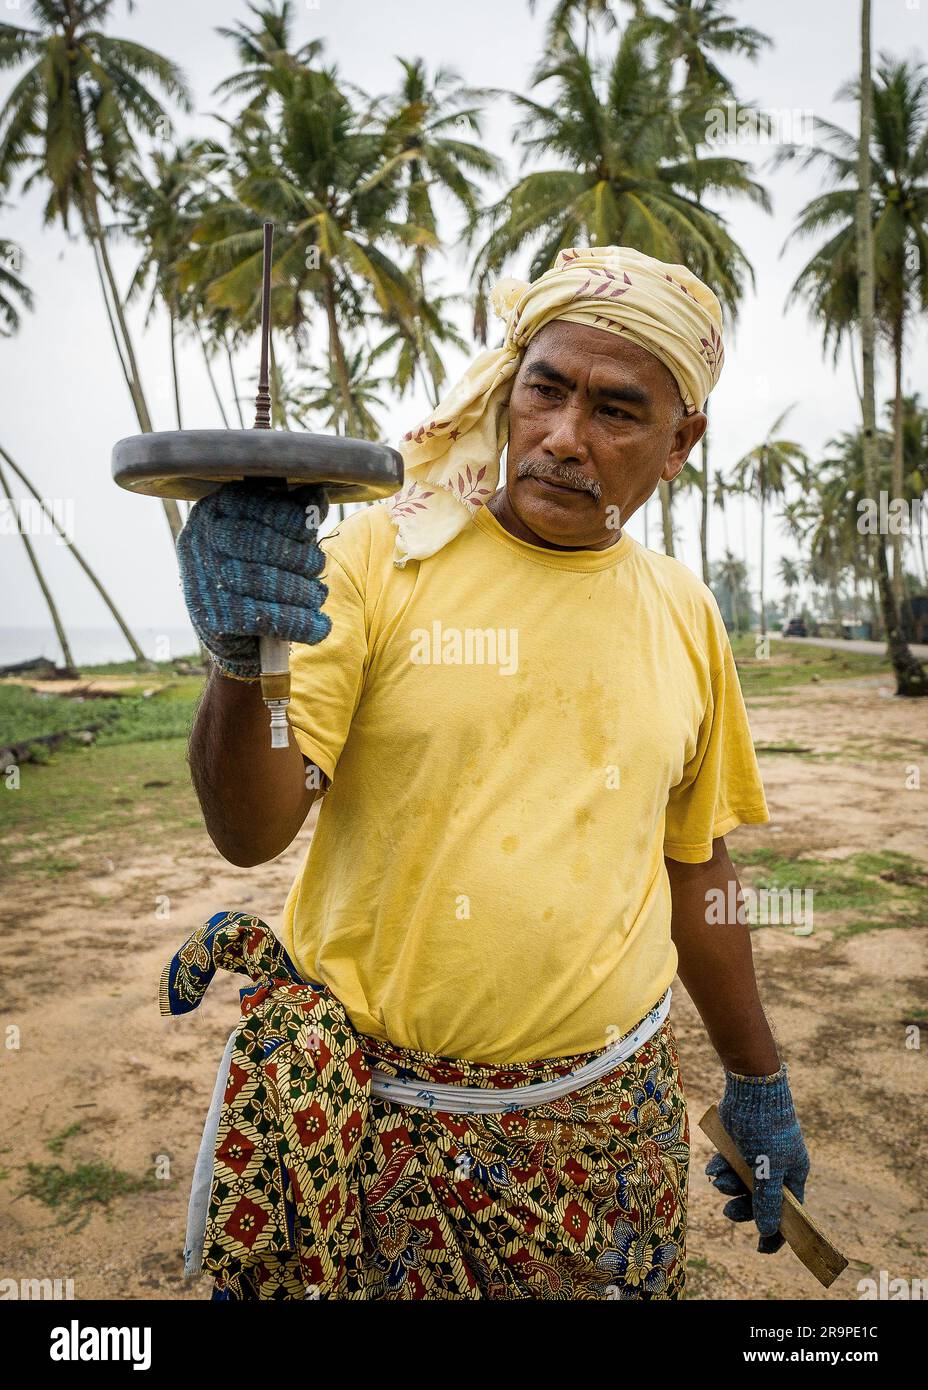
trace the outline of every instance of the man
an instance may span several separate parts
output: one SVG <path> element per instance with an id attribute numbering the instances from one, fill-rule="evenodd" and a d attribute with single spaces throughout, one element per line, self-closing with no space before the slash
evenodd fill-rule
<path id="1" fill-rule="evenodd" d="M 351 1121 L 351 1182 L 299 1210 L 337 1210 L 353 1223 L 332 1260 L 301 1252 L 323 1237 L 290 1238 L 284 1263 L 250 1258 L 241 1236 L 241 1183 L 213 1181 L 214 1267 L 225 1297 L 293 1297 L 316 1270 L 326 1298 L 682 1298 L 685 1287 L 685 1227 L 689 1131 L 669 1008 L 671 979 L 679 972 L 727 1072 L 721 1117 L 756 1174 L 753 1198 L 719 1154 L 708 1165 L 733 1220 L 757 1220 L 761 1252 L 776 1250 L 783 1183 L 801 1200 L 809 1164 L 782 1063 L 756 991 L 748 927 L 728 911 L 740 888 L 723 837 L 739 823 L 769 820 L 730 644 L 712 592 L 679 562 L 640 547 L 623 527 L 661 480 L 675 479 L 707 426 L 702 407 L 722 368 L 721 313 L 715 295 L 690 272 L 621 247 L 570 249 L 533 285 L 504 280 L 493 298 L 508 327 L 502 347 L 483 352 L 430 418 L 403 440 L 406 482 L 396 498 L 351 515 L 317 547 L 318 494 L 271 505 L 236 486 L 198 504 L 179 544 L 185 589 L 196 629 L 217 658 L 191 737 L 191 769 L 209 831 L 221 853 L 240 866 L 268 861 L 290 844 L 320 790 L 324 793 L 312 846 L 287 900 L 282 947 L 260 940 L 277 962 L 253 971 L 255 980 L 303 982 L 328 1055 L 340 1046 L 342 1009 L 374 1079 L 363 1126 Z M 293 640 L 292 747 L 269 750 L 254 636 L 268 630 Z M 301 1116 L 331 1097 L 333 1082 L 308 1097 L 295 1048 L 285 1089 Z M 289 1180 L 297 1196 L 315 1165 L 315 1130 L 301 1170 Z M 287 1031 L 268 1027 L 256 1057 Z M 500 454 L 506 445 L 506 484 L 497 489 Z M 187 958 L 212 948 L 208 934 Z"/>

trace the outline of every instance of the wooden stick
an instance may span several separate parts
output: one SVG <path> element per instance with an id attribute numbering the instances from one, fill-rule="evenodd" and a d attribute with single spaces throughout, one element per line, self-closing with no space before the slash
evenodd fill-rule
<path id="1" fill-rule="evenodd" d="M 848 1260 L 829 1239 L 788 1189 L 784 1186 L 780 1231 L 798 1258 L 824 1287 L 829 1288 L 848 1264 Z M 754 1179 L 751 1168 L 745 1161 L 722 1123 L 717 1106 L 712 1105 L 699 1122 L 700 1127 L 750 1190 L 753 1191 Z"/>

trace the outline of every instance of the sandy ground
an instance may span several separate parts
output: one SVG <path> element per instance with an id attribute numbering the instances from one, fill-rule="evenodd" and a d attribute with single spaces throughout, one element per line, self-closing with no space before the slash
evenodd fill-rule
<path id="1" fill-rule="evenodd" d="M 178 1020 L 161 1020 L 156 1006 L 159 970 L 188 933 L 220 907 L 249 907 L 272 924 L 313 829 L 310 822 L 295 845 L 275 863 L 244 871 L 226 866 L 204 837 L 191 836 L 175 854 L 151 849 L 143 832 L 114 844 L 106 858 L 82 855 L 79 841 L 61 847 L 83 867 L 63 880 L 17 887 L 0 946 L 4 984 L 3 1026 L 18 1028 L 20 1045 L 2 1052 L 5 1134 L 0 1151 L 0 1278 L 72 1279 L 74 1297 L 203 1299 L 210 1283 L 182 1280 L 183 1221 L 192 1166 L 221 1048 L 237 1015 L 236 982 L 225 974 L 214 983 L 199 1011 Z M 856 1300 L 863 1275 L 928 1277 L 928 1227 L 920 1150 L 925 1137 L 928 1027 L 922 1029 L 922 1050 L 906 1049 L 905 1021 L 928 1002 L 926 894 L 907 926 L 838 937 L 818 911 L 813 935 L 799 939 L 786 927 L 760 927 L 753 936 L 762 992 L 791 1071 L 794 1095 L 814 1163 L 806 1202 L 852 1262 L 825 1297 Z M 836 860 L 860 851 L 892 850 L 914 856 L 928 869 L 925 797 L 906 785 L 907 769 L 918 764 L 926 782 L 926 709 L 890 698 L 880 679 L 815 686 L 751 702 L 752 727 L 758 745 L 797 744 L 828 756 L 763 755 L 761 764 L 774 824 L 739 829 L 727 838 L 733 859 L 757 844 Z M 702 1169 L 712 1150 L 698 1129 L 698 1117 L 720 1096 L 721 1068 L 682 986 L 677 983 L 674 1016 L 689 1100 L 692 1146 L 689 1242 L 690 1298 L 815 1299 L 823 1292 L 787 1248 L 774 1257 L 757 1256 L 752 1228 L 728 1223 Z M 104 1161 L 133 1175 L 166 1173 L 153 1191 L 119 1197 L 78 1230 L 60 1224 L 55 1211 L 20 1193 L 28 1163 Z M 53 1159 L 47 1141 L 78 1125 Z"/>

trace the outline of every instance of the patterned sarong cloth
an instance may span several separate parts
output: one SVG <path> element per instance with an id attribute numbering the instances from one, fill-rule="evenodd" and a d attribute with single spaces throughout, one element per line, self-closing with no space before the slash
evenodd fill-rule
<path id="1" fill-rule="evenodd" d="M 218 967 L 248 974 L 255 983 L 242 991 L 242 1019 L 230 1042 L 228 1078 L 218 1115 L 202 1260 L 220 1299 L 680 1299 L 685 1289 L 685 1235 L 689 1134 L 679 1060 L 669 1019 L 629 1058 L 605 1076 L 550 1103 L 506 1112 L 503 1093 L 498 1114 L 458 1114 L 399 1106 L 371 1096 L 371 1069 L 400 1078 L 501 1090 L 550 1081 L 593 1059 L 598 1053 L 497 1066 L 405 1049 L 354 1031 L 342 1005 L 324 985 L 301 980 L 282 946 L 258 917 L 219 912 L 184 944 L 162 975 L 161 1012 L 182 1013 L 196 1007 Z"/>

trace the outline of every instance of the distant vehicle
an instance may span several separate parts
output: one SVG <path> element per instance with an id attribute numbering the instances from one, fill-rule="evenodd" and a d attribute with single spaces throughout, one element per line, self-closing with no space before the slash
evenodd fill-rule
<path id="1" fill-rule="evenodd" d="M 808 636 L 808 631 L 805 623 L 802 618 L 795 617 L 788 620 L 784 625 L 782 631 L 782 637 L 804 637 Z"/>

